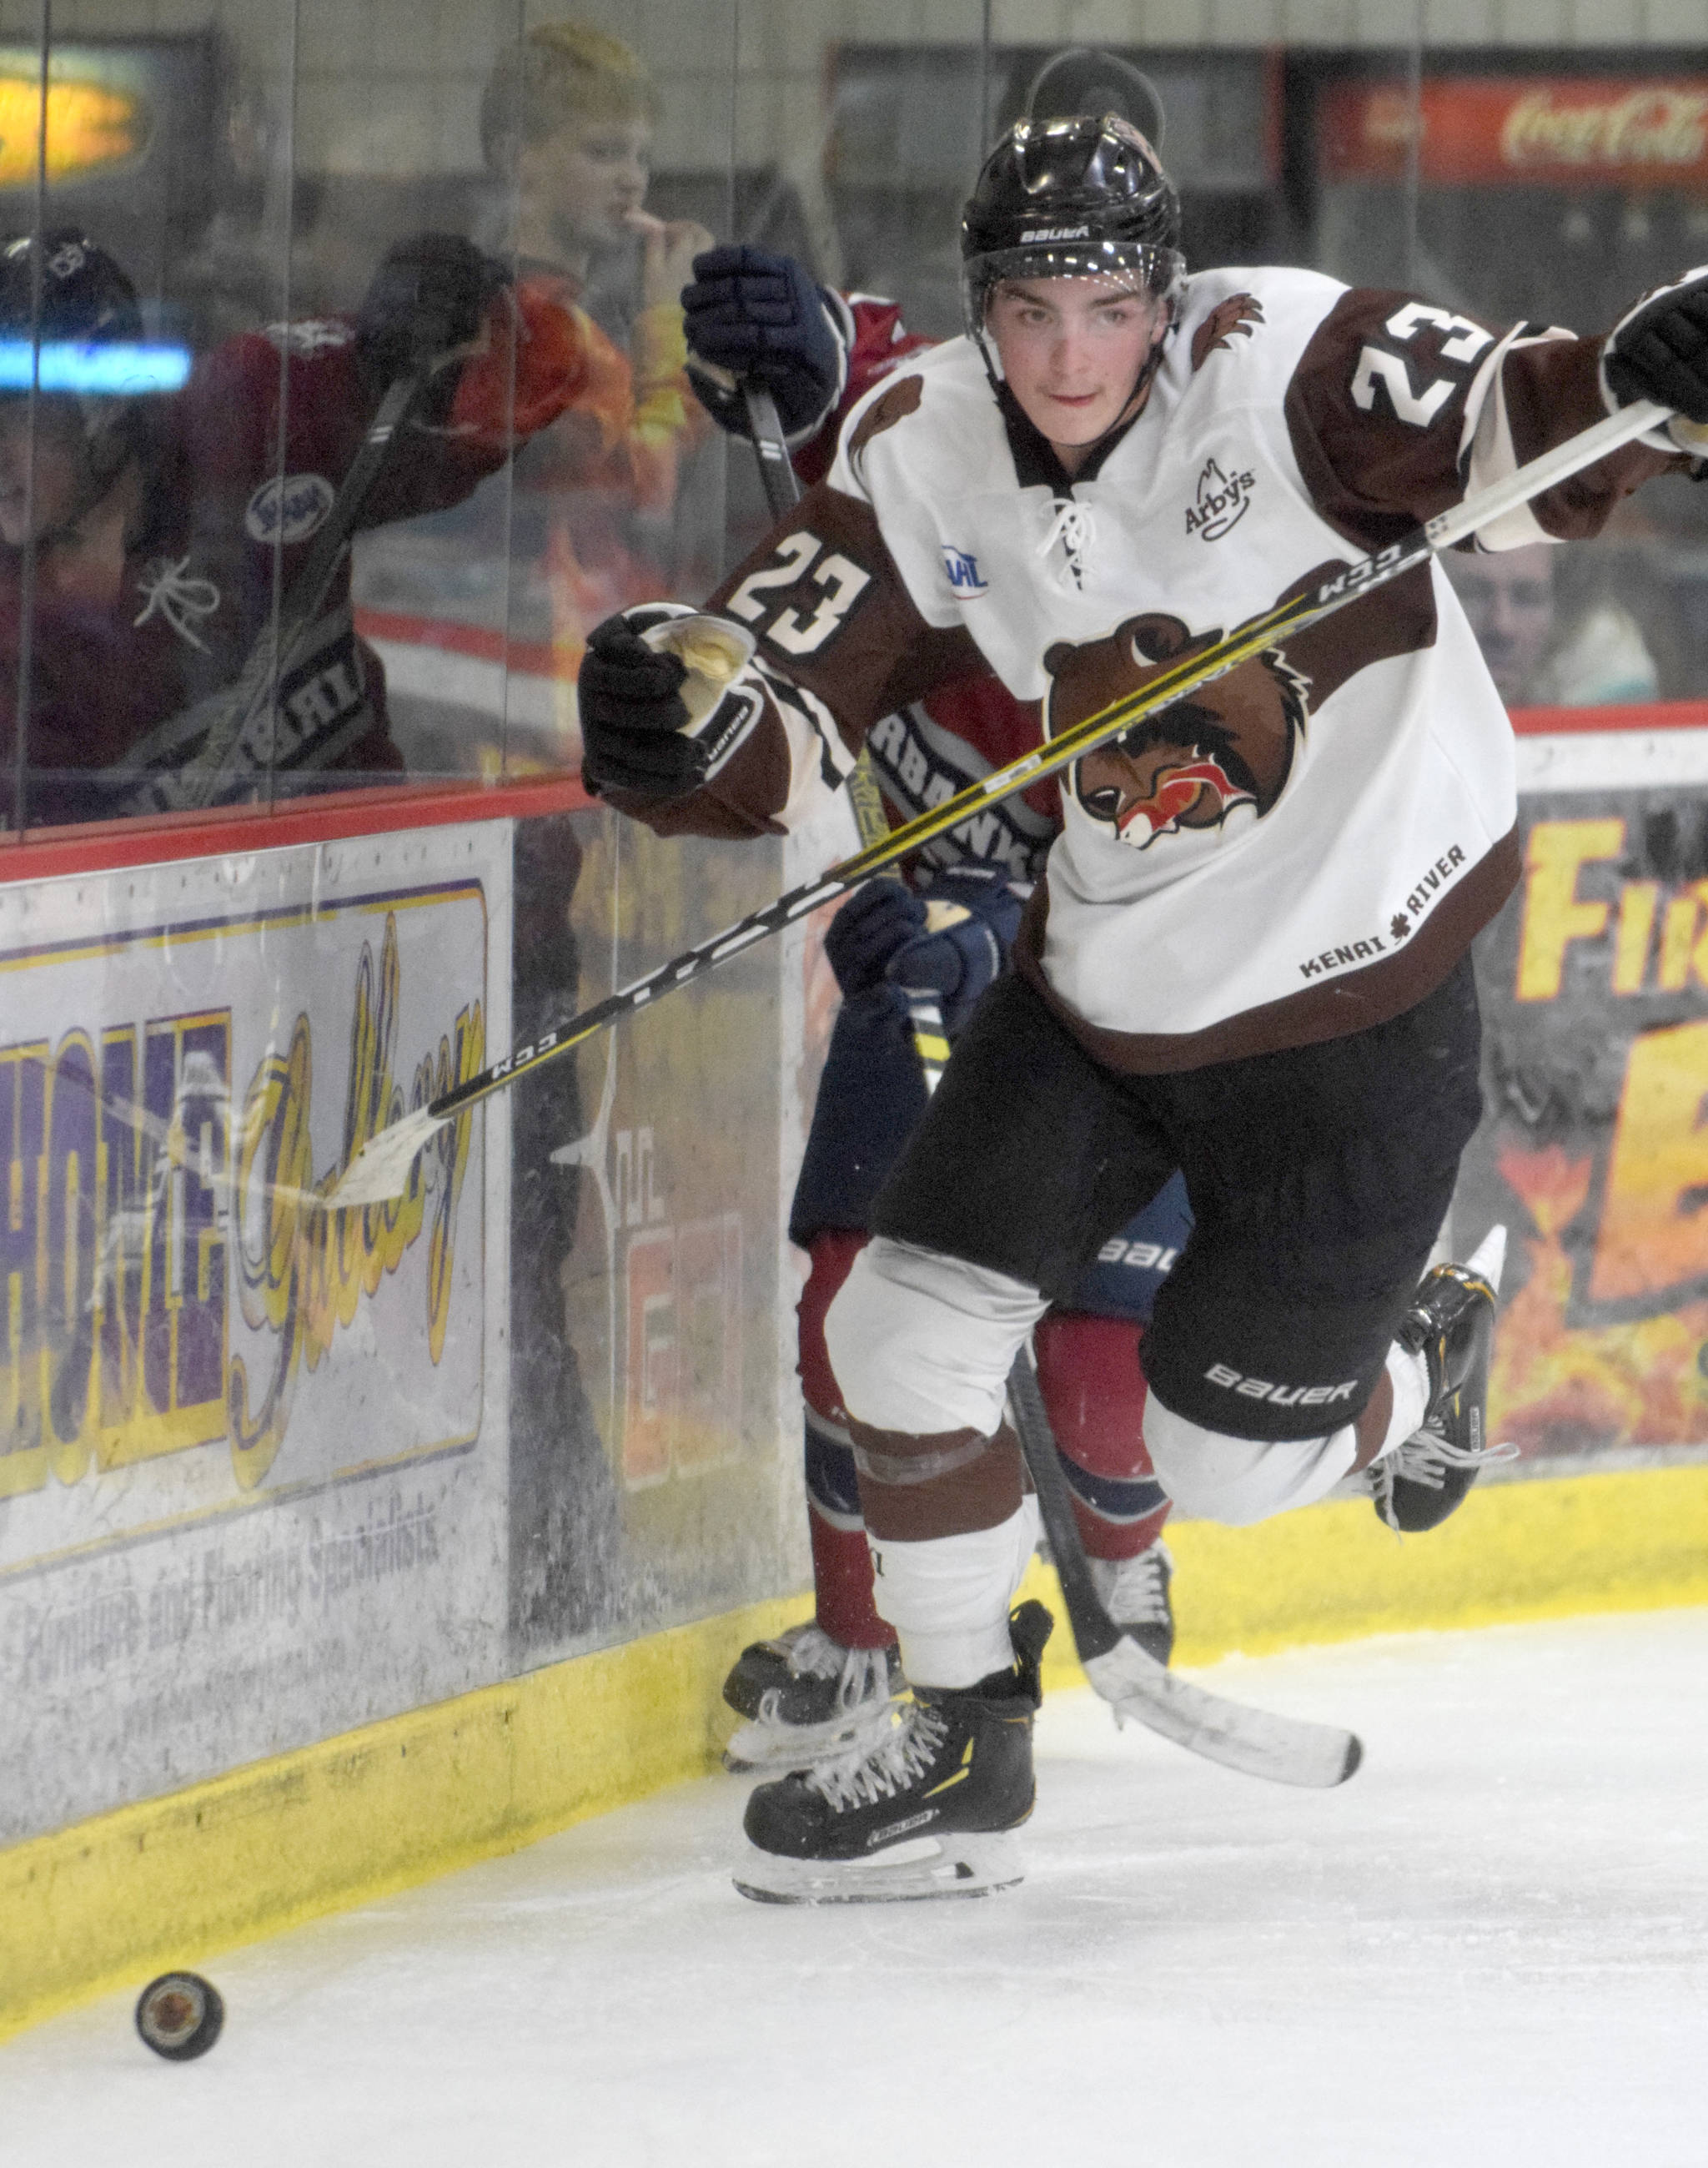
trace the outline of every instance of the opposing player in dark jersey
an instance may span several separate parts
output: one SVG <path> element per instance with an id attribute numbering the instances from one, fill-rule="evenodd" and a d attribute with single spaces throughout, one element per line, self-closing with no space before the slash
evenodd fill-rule
<path id="1" fill-rule="evenodd" d="M 926 848 L 902 884 L 873 881 L 841 907 L 825 946 L 843 995 L 816 1101 L 789 1231 L 812 1262 L 798 1311 L 808 1503 L 816 1599 L 814 1618 L 744 1652 L 724 1685 L 725 1699 L 745 1719 L 726 1756 L 735 1767 L 789 1767 L 859 1742 L 882 1724 L 901 1677 L 894 1632 L 878 1608 L 846 1411 L 823 1343 L 824 1315 L 865 1241 L 872 1204 L 927 1105 L 927 1078 L 914 1044 L 912 993 L 935 996 L 952 1042 L 1005 958 L 1060 817 L 1053 780 L 988 811 Z M 1069 1302 L 1053 1307 L 1033 1335 L 1040 1382 L 1100 1593 L 1115 1618 L 1164 1663 L 1172 1650 L 1171 1560 L 1160 1535 L 1169 1509 L 1143 1445 L 1142 1339 L 1154 1299 L 1191 1227 L 1178 1180 L 1107 1242 Z M 692 375 L 707 406 L 727 429 L 745 431 L 745 408 L 729 383 L 752 374 L 773 393 L 803 476 L 819 480 L 830 463 L 841 417 L 891 369 L 931 343 L 906 332 L 893 302 L 820 290 L 794 261 L 735 246 L 702 255 L 684 298 Z M 1016 757 L 1038 741 L 1038 715 L 986 672 L 945 686 L 877 724 L 866 743 L 892 826 Z"/>
<path id="2" fill-rule="evenodd" d="M 1391 1524 L 1424 1530 L 1456 1509 L 1488 1455 L 1482 1427 L 1494 1290 L 1481 1271 L 1425 1266 L 1479 1110 L 1477 1010 L 1467 948 L 1517 880 L 1515 766 L 1505 713 L 1445 576 L 1430 562 L 1250 659 L 1065 772 L 1063 829 L 1003 975 L 968 1024 L 825 1322 L 883 1595 L 915 1698 L 864 1760 L 759 1787 L 745 1824 L 771 1890 L 844 1896 L 887 1862 L 886 1888 L 929 1894 L 1015 1879 L 1008 1834 L 1031 1810 L 1040 1626 L 1012 1602 L 1037 1528 L 1003 1401 L 1014 1352 L 1109 1234 L 1180 1168 L 1195 1226 L 1146 1333 L 1146 1443 L 1177 1505 L 1235 1524 L 1311 1501 L 1361 1474 Z M 712 600 L 759 635 L 756 658 L 698 737 L 660 656 L 618 627 L 596 645 L 581 678 L 586 771 L 606 795 L 663 832 L 766 833 L 804 814 L 878 720 L 984 660 L 1055 734 L 1119 697 L 1629 403 L 1656 399 L 1675 417 L 1482 530 L 1483 547 L 1593 534 L 1626 492 L 1666 470 L 1700 474 L 1708 416 L 1708 271 L 1645 298 L 1605 337 L 1485 324 L 1406 294 L 1358 290 L 1295 268 L 1185 273 L 1174 192 L 1144 139 L 1117 120 L 1020 125 L 988 160 L 963 221 L 966 336 L 899 367 L 847 417 L 831 472 Z"/>
<path id="3" fill-rule="evenodd" d="M 173 781 L 195 754 L 322 523 L 389 385 L 419 357 L 440 364 L 359 514 L 364 527 L 454 503 L 503 462 L 514 442 L 555 417 L 576 396 L 576 354 L 570 320 L 455 236 L 423 234 L 390 252 L 355 318 L 294 321 L 233 339 L 199 359 L 178 388 L 73 388 L 0 394 L 0 791 L 8 826 L 101 818 L 172 803 Z M 270 773 L 278 794 L 398 770 L 378 658 L 353 630 L 346 563 L 280 682 L 264 762 L 236 763 L 220 796 L 249 797 Z M 0 339 L 50 353 L 136 353 L 144 327 L 135 290 L 118 262 L 78 230 L 62 229 L 12 243 L 0 256 Z M 27 804 L 10 805 L 20 726 L 24 738 Z"/>

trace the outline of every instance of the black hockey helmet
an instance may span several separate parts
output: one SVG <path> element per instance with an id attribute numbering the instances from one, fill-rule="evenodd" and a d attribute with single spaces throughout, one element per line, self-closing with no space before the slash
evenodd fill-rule
<path id="1" fill-rule="evenodd" d="M 117 260 L 79 228 L 66 226 L 13 240 L 0 250 L 0 341 L 70 347 L 140 346 L 146 334 L 135 288 Z M 92 476 L 103 487 L 122 467 L 138 442 L 138 391 L 128 389 L 103 391 L 79 391 L 72 394 L 82 416 Z"/>
<path id="2" fill-rule="evenodd" d="M 963 313 L 967 332 L 980 346 L 994 374 L 1000 368 L 985 331 L 986 307 L 991 290 L 1003 279 L 1091 277 L 1120 279 L 1159 295 L 1174 311 L 1184 278 L 1178 197 L 1149 142 L 1127 120 L 1107 115 L 1018 121 L 989 155 L 963 211 L 961 230 Z"/>
<path id="3" fill-rule="evenodd" d="M 93 344 L 142 340 L 144 326 L 135 287 L 114 258 L 76 227 L 62 227 L 14 240 L 0 251 L 0 337 Z"/>
<path id="4" fill-rule="evenodd" d="M 1025 116 L 1037 120 L 1064 116 L 1114 114 L 1129 123 L 1158 153 L 1164 148 L 1165 121 L 1162 99 L 1155 83 L 1141 69 L 1118 54 L 1079 45 L 1054 53 L 1042 66 L 1026 92 L 1024 105 Z"/>

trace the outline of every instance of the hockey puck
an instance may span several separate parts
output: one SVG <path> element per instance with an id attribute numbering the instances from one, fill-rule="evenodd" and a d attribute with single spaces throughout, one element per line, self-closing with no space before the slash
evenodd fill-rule
<path id="1" fill-rule="evenodd" d="M 179 2061 L 195 2059 L 212 2048 L 220 2036 L 224 2019 L 224 2003 L 217 1990 L 204 1978 L 190 1972 L 172 1972 L 157 1977 L 142 1990 L 135 2007 L 135 2027 L 144 2043 L 163 2059 Z"/>

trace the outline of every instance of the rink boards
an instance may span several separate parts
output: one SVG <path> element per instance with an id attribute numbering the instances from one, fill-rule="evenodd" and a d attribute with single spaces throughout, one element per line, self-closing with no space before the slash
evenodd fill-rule
<path id="1" fill-rule="evenodd" d="M 564 1140 L 583 1199 L 565 1300 L 624 1548 L 590 1610 L 543 1623 L 517 1518 L 542 1510 L 511 1433 L 507 1320 L 512 1205 L 506 1099 L 455 1134 L 397 1213 L 334 1236 L 313 1203 L 376 1108 L 476 1066 L 508 1040 L 516 840 L 534 805 L 524 793 L 363 807 L 359 833 L 245 827 L 144 865 L 80 840 L 37 878 L 0 885 L 8 1365 L 0 1374 L 0 1668 L 8 1744 L 0 1786 L 0 2032 L 92 1990 L 513 1845 L 709 1765 L 722 1671 L 741 1642 L 798 1614 L 802 1570 L 784 1200 L 830 1007 L 811 942 L 682 1005 L 675 1035 L 613 1041 L 582 1066 L 580 1119 Z M 1708 1058 L 1708 715 L 1678 728 L 1554 728 L 1520 736 L 1527 865 L 1523 889 L 1480 952 L 1490 1110 L 1454 1210 L 1456 1247 L 1504 1217 L 1515 1235 L 1491 1413 L 1523 1447 L 1522 1485 L 1484 1485 L 1448 1531 L 1401 1547 L 1354 1501 L 1249 1531 L 1175 1528 L 1183 1660 L 1409 1627 L 1708 1600 L 1707 1150 L 1696 1135 Z M 584 1000 L 748 907 L 713 856 L 687 887 L 591 809 L 574 813 Z M 1062 1633 L 1049 1660 L 1058 1685 L 1076 1675 Z"/>

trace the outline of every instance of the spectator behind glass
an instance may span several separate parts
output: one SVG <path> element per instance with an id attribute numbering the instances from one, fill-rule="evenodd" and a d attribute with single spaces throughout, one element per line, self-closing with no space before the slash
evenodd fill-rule
<path id="1" fill-rule="evenodd" d="M 1557 550 L 1545 542 L 1470 556 L 1451 552 L 1443 561 L 1502 699 L 1509 709 L 1529 705 L 1592 706 L 1649 701 L 1658 698 L 1658 674 L 1642 630 L 1630 610 L 1608 596 L 1592 599 L 1573 616 L 1562 612 L 1557 592 Z"/>
<path id="2" fill-rule="evenodd" d="M 690 575 L 675 544 L 685 457 L 708 432 L 685 379 L 686 347 L 678 296 L 710 234 L 690 221 L 664 221 L 644 210 L 660 98 L 644 63 L 623 41 L 576 22 L 539 24 L 501 58 L 481 100 L 482 142 L 490 168 L 507 186 L 518 277 L 574 308 L 582 329 L 586 368 L 570 412 L 518 470 L 515 550 L 544 586 L 546 624 L 527 628 L 531 637 L 546 634 L 560 653 L 560 673 L 572 678 L 587 629 L 615 609 L 676 591 Z"/>
<path id="3" fill-rule="evenodd" d="M 619 608 L 710 586 L 717 564 L 692 565 L 678 537 L 696 529 L 683 510 L 696 478 L 690 455 L 712 433 L 688 386 L 680 292 L 713 236 L 698 224 L 659 220 L 643 208 L 661 101 L 644 63 L 623 41 L 578 23 L 540 24 L 501 58 L 482 97 L 482 142 L 490 169 L 505 186 L 518 287 L 567 306 L 577 327 L 581 364 L 564 417 L 517 461 L 511 512 L 508 625 L 513 637 L 552 643 L 560 729 L 552 764 L 573 770 L 581 757 L 573 683 L 588 629 Z M 551 1646 L 610 1616 L 621 1570 L 621 1514 L 570 1334 L 565 1279 L 576 1241 L 581 1190 L 578 1163 L 554 1155 L 586 1133 L 574 1064 L 544 1073 L 512 1108 L 510 1513 L 516 1629 L 528 1648 Z M 579 1005 L 579 947 L 570 915 L 582 858 L 572 816 L 562 813 L 517 824 L 512 1013 L 516 1037 L 528 1040 L 565 1023 Z M 510 773 L 542 766 L 541 757 L 512 740 L 503 748 Z"/>
<path id="4" fill-rule="evenodd" d="M 377 268 L 357 315 L 240 336 L 199 357 L 177 389 L 0 395 L 0 821 L 42 825 L 325 788 L 398 769 L 379 657 L 352 630 L 344 565 L 284 656 L 274 700 L 253 708 L 233 692 L 323 524 L 388 386 L 419 364 L 432 372 L 359 507 L 340 514 L 366 529 L 459 503 L 504 465 L 516 435 L 549 424 L 563 410 L 573 327 L 544 295 L 513 295 L 503 271 L 457 236 L 425 233 L 395 246 Z M 145 337 L 135 287 L 118 259 L 80 229 L 63 226 L 0 249 L 0 335 L 93 360 L 106 348 L 115 364 Z M 206 754 L 199 794 L 182 795 L 183 778 Z M 21 727 L 26 772 L 21 805 L 14 784 Z"/>

